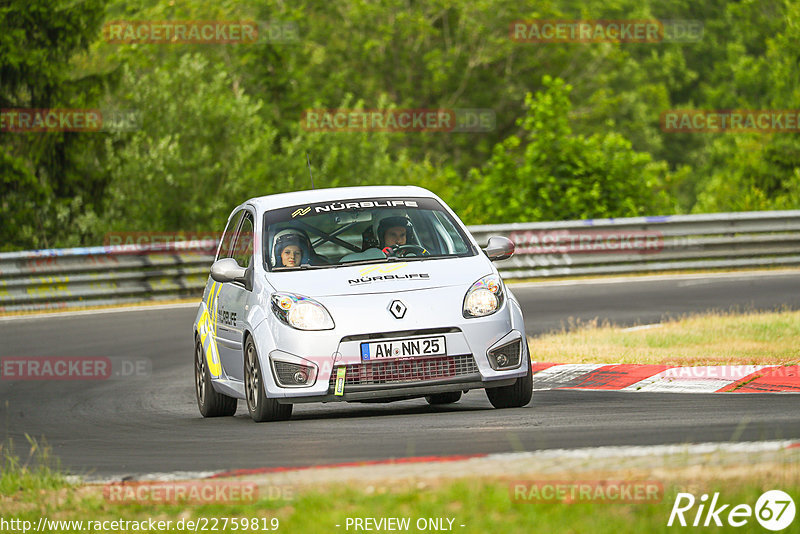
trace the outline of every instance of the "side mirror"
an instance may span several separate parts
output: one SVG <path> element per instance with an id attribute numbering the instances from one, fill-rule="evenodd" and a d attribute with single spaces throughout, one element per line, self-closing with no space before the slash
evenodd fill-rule
<path id="1" fill-rule="evenodd" d="M 489 238 L 487 246 L 483 250 L 483 251 L 491 261 L 503 260 L 511 257 L 515 250 L 515 244 L 508 238 L 500 236 L 493 236 Z"/>
<path id="2" fill-rule="evenodd" d="M 225 258 L 217 261 L 212 264 L 210 273 L 212 279 L 220 283 L 231 282 L 238 282 L 243 284 L 247 289 L 252 290 L 251 275 L 251 271 L 244 267 L 239 266 L 237 262 L 232 258 Z"/>

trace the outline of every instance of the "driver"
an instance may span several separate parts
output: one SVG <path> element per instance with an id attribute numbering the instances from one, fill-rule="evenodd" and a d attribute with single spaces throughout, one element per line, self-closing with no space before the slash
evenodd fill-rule
<path id="1" fill-rule="evenodd" d="M 413 228 L 410 220 L 405 217 L 399 216 L 394 217 L 388 217 L 382 220 L 378 226 L 377 235 L 381 249 L 388 247 L 407 245 L 409 235 L 413 232 Z"/>

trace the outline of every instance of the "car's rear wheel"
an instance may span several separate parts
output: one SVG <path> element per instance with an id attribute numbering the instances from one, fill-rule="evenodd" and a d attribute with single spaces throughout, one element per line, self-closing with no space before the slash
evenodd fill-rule
<path id="1" fill-rule="evenodd" d="M 527 362 L 528 370 L 526 375 L 517 379 L 513 385 L 491 388 L 486 388 L 486 394 L 493 407 L 498 408 L 507 408 L 522 407 L 526 405 L 531 401 L 533 388 L 532 371 L 531 364 Z"/>
<path id="2" fill-rule="evenodd" d="M 215 391 L 211 382 L 211 377 L 208 370 L 202 344 L 198 338 L 195 348 L 195 387 L 198 406 L 200 413 L 205 417 L 231 416 L 235 414 L 237 407 L 237 399 L 221 394 Z"/>
<path id="3" fill-rule="evenodd" d="M 260 422 L 286 420 L 291 417 L 293 404 L 279 404 L 276 399 L 268 398 L 265 393 L 263 375 L 255 345 L 252 338 L 248 337 L 245 344 L 244 375 L 245 395 L 249 414 L 255 422 Z"/>
<path id="4" fill-rule="evenodd" d="M 438 405 L 451 404 L 459 401 L 462 395 L 462 391 L 455 391 L 453 392 L 449 392 L 429 395 L 424 398 L 430 405 Z"/>

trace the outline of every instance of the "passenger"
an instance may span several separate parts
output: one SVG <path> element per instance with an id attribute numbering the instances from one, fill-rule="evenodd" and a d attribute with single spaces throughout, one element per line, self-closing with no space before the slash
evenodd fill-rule
<path id="1" fill-rule="evenodd" d="M 301 265 L 310 263 L 311 253 L 311 245 L 306 235 L 297 230 L 292 229 L 288 229 L 280 232 L 275 236 L 273 250 L 273 261 L 275 267 L 296 267 Z"/>

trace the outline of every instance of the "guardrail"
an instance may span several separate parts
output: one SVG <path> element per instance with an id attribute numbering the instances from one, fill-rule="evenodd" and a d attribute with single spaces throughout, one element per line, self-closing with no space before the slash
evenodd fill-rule
<path id="1" fill-rule="evenodd" d="M 0 312 L 9 311 L 67 308 L 127 303 L 147 300 L 170 299 L 201 295 L 216 251 L 216 241 L 187 241 L 171 243 L 168 248 L 163 245 L 135 246 L 109 246 L 0 253 Z"/>
<path id="2" fill-rule="evenodd" d="M 563 276 L 596 275 L 693 269 L 736 268 L 800 264 L 800 210 L 643 217 L 475 226 L 469 228 L 479 243 L 485 243 L 489 235 L 505 235 L 517 244 L 517 253 L 510 259 L 496 264 L 504 278 L 529 278 Z"/>
<path id="3" fill-rule="evenodd" d="M 485 244 L 490 235 L 504 235 L 517 244 L 517 252 L 511 259 L 496 263 L 504 278 L 543 278 L 557 276 L 597 275 L 675 270 L 800 265 L 800 210 L 784 211 L 727 213 L 473 226 L 469 228 L 479 244 Z M 199 296 L 206 282 L 217 243 L 205 240 L 145 246 L 113 246 L 0 253 L 0 312 L 34 309 L 53 309 Z"/>

